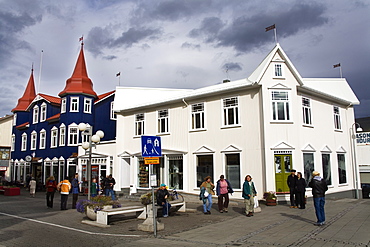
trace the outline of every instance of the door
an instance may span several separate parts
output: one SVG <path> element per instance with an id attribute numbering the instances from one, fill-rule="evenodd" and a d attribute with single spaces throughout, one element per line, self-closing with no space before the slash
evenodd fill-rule
<path id="1" fill-rule="evenodd" d="M 290 175 L 292 167 L 292 155 L 288 154 L 284 154 L 280 155 L 280 154 L 274 156 L 275 164 L 275 176 L 276 188 L 276 192 L 289 192 L 289 188 L 287 184 L 287 177 Z"/>

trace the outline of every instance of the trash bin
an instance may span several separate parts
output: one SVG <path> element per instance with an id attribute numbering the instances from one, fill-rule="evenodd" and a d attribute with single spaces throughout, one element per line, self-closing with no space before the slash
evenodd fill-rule
<path id="1" fill-rule="evenodd" d="M 361 185 L 362 189 L 362 193 L 363 199 L 370 199 L 370 184 L 366 183 L 362 183 Z"/>

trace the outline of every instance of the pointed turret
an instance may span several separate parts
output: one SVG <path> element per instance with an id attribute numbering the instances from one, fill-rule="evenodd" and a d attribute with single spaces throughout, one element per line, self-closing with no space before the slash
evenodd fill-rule
<path id="1" fill-rule="evenodd" d="M 13 110 L 12 108 L 12 112 L 23 111 L 25 111 L 36 96 L 36 92 L 34 82 L 33 72 L 33 68 L 32 68 L 30 77 L 24 93 L 22 97 L 18 99 L 18 103 L 16 107 Z"/>
<path id="2" fill-rule="evenodd" d="M 97 98 L 97 94 L 96 93 L 93 89 L 93 84 L 91 80 L 88 76 L 85 61 L 83 49 L 83 44 L 82 42 L 80 53 L 78 58 L 76 64 L 74 71 L 71 77 L 66 81 L 66 85 L 63 91 L 59 93 L 60 98 L 68 94 L 83 94 L 92 96 L 96 98 Z"/>

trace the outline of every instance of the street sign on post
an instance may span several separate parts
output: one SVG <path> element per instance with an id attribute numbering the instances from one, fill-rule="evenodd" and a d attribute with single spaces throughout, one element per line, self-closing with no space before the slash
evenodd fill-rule
<path id="1" fill-rule="evenodd" d="M 161 143 L 161 138 L 157 136 L 141 136 L 142 152 L 142 157 L 160 157 L 162 156 Z"/>

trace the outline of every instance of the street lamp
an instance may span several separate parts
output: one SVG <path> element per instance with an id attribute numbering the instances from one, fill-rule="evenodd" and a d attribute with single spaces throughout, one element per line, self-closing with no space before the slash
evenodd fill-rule
<path id="1" fill-rule="evenodd" d="M 353 146 L 353 158 L 355 170 L 355 193 L 356 199 L 359 199 L 358 182 L 358 174 L 357 167 L 356 150 L 356 137 L 355 133 L 357 132 L 362 132 L 363 130 L 359 124 L 355 122 L 352 126 L 351 129 L 351 134 Z M 357 127 L 356 132 L 354 128 L 356 125 Z"/>
<path id="2" fill-rule="evenodd" d="M 87 177 L 86 175 L 88 182 L 88 200 L 90 200 L 91 194 L 91 169 L 92 151 L 92 147 L 99 143 L 100 139 L 104 137 L 104 132 L 100 130 L 97 131 L 95 135 L 92 135 L 93 130 L 92 126 L 89 125 L 85 123 L 81 123 L 78 125 L 79 131 L 80 129 L 82 135 L 88 137 L 84 139 L 89 141 L 82 142 L 82 147 L 85 151 L 85 154 L 87 149 L 89 149 L 89 156 L 87 164 Z"/>

